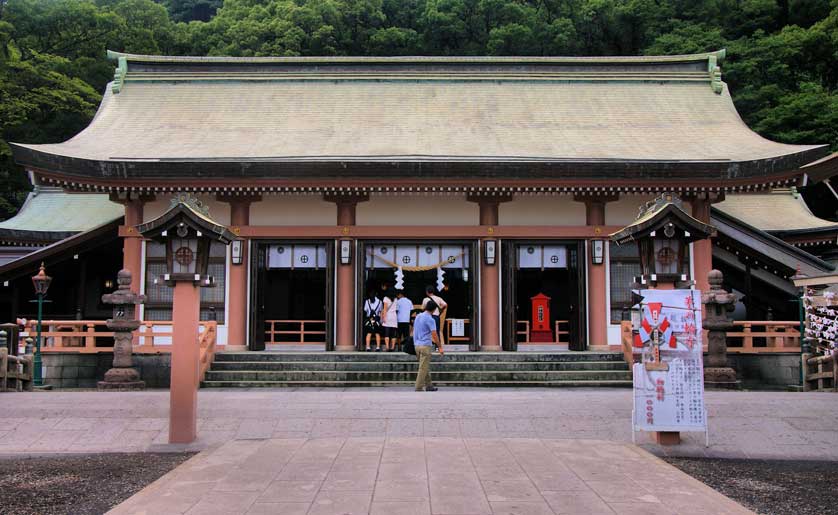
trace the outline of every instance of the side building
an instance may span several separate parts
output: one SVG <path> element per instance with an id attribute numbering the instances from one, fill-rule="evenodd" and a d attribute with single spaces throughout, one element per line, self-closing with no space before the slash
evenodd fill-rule
<path id="1" fill-rule="evenodd" d="M 165 266 L 163 247 L 138 238 L 135 226 L 163 214 L 175 193 L 190 192 L 241 239 L 241 255 L 223 247 L 213 248 L 209 266 L 218 286 L 202 291 L 202 317 L 219 322 L 219 343 L 230 349 L 279 349 L 302 345 L 313 350 L 360 350 L 364 294 L 400 285 L 415 305 L 421 302 L 426 285 L 433 285 L 450 305 L 443 329 L 448 342 L 465 350 L 592 349 L 618 345 L 636 256 L 608 245 L 607 235 L 633 222 L 639 207 L 661 192 L 672 191 L 684 199 L 694 217 L 711 224 L 713 204 L 732 198 L 800 184 L 805 177 L 829 174 L 837 162 L 824 145 L 787 145 L 768 141 L 749 130 L 739 118 L 717 65 L 724 52 L 682 56 L 617 58 L 203 58 L 109 54 L 119 65 L 92 125 L 65 143 L 42 145 L 13 144 L 14 158 L 42 184 L 72 192 L 101 194 L 124 207 L 121 227 L 123 266 L 135 272 L 135 288 L 149 296 L 141 314 L 144 320 L 170 320 L 172 291 L 157 280 Z M 713 262 L 714 244 L 704 240 L 691 245 L 690 272 L 702 289 Z M 534 338 L 538 301 L 547 314 Z M 831 267 L 817 258 L 805 266 Z"/>

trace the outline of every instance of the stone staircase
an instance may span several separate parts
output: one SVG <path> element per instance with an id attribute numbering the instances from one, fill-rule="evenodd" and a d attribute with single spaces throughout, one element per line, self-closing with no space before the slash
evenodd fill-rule
<path id="1" fill-rule="evenodd" d="M 413 384 L 418 366 L 416 358 L 403 353 L 249 352 L 215 354 L 215 359 L 203 382 L 202 387 L 333 387 L 406 386 Z M 525 353 L 482 353 L 462 352 L 433 356 L 432 373 L 434 384 L 441 386 L 516 387 L 631 387 L 631 373 L 621 354 L 604 352 Z"/>

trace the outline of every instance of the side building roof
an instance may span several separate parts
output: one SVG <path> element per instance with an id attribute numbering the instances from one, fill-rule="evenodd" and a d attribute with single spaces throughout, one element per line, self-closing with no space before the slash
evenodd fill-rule
<path id="1" fill-rule="evenodd" d="M 766 193 L 728 195 L 723 202 L 715 204 L 713 208 L 756 228 L 769 233 L 793 244 L 798 242 L 828 240 L 835 241 L 838 236 L 838 223 L 819 218 L 811 212 L 801 195 L 790 189 L 777 189 Z"/>
<path id="2" fill-rule="evenodd" d="M 16 215 L 4 221 L 0 221 L 0 245 L 19 246 L 38 246 L 50 244 L 121 218 L 124 214 L 124 208 L 119 204 L 110 201 L 107 194 L 87 193 L 68 193 L 57 187 L 35 186 Z"/>
<path id="3" fill-rule="evenodd" d="M 109 54 L 118 64 L 114 82 L 109 85 L 95 119 L 85 130 L 64 143 L 39 145 L 12 144 L 15 160 L 53 184 L 78 189 L 168 191 L 189 187 L 203 191 L 311 188 L 324 191 L 385 189 L 397 184 L 438 189 L 505 188 L 513 192 L 547 187 L 567 191 L 654 189 L 680 191 L 699 189 L 734 190 L 795 183 L 803 173 L 799 167 L 829 155 L 826 145 L 787 145 L 766 140 L 749 129 L 739 117 L 717 65 L 724 51 L 686 56 L 545 58 L 450 57 L 364 58 L 206 58 Z"/>

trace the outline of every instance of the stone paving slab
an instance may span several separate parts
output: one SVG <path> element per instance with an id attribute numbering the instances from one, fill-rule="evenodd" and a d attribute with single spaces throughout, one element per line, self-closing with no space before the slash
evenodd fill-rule
<path id="1" fill-rule="evenodd" d="M 632 444 L 593 440 L 547 440 L 535 438 L 391 437 L 381 436 L 361 437 L 234 440 L 200 453 L 109 512 L 114 515 L 198 514 L 401 515 L 434 515 L 679 514 L 750 514 L 749 510 Z"/>
<path id="2" fill-rule="evenodd" d="M 437 392 L 415 392 L 410 388 L 368 388 L 360 389 L 293 389 L 203 390 L 199 392 L 199 440 L 188 446 L 168 446 L 168 391 L 122 392 L 71 391 L 0 393 L 0 454 L 22 454 L 189 450 L 201 450 L 236 440 L 271 439 L 327 439 L 347 436 L 453 438 L 498 438 L 560 440 L 584 438 L 614 442 L 630 442 L 631 391 L 626 389 L 514 389 L 444 388 Z M 826 393 L 758 392 L 707 392 L 711 447 L 705 448 L 703 433 L 683 433 L 684 444 L 666 449 L 654 445 L 649 434 L 638 433 L 638 444 L 656 454 L 742 458 L 838 460 L 838 448 L 833 443 L 838 420 L 838 396 Z M 500 471 L 513 468 L 508 460 L 493 467 Z M 480 470 L 487 480 L 494 474 L 492 466 Z"/>

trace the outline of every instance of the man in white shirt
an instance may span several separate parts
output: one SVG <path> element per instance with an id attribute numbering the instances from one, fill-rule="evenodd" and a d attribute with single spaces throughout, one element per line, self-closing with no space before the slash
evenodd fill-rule
<path id="1" fill-rule="evenodd" d="M 398 290 L 396 294 L 397 299 L 396 303 L 398 326 L 399 335 L 401 342 L 410 336 L 410 327 L 411 315 L 413 308 L 413 304 L 411 300 L 405 296 L 403 290 Z"/>
<path id="2" fill-rule="evenodd" d="M 440 341 L 442 341 L 441 313 L 446 312 L 448 305 L 442 298 L 434 294 L 435 288 L 429 285 L 425 288 L 426 296 L 422 303 L 423 311 L 431 299 L 436 304 L 437 308 L 431 313 L 436 323 L 437 331 Z"/>

